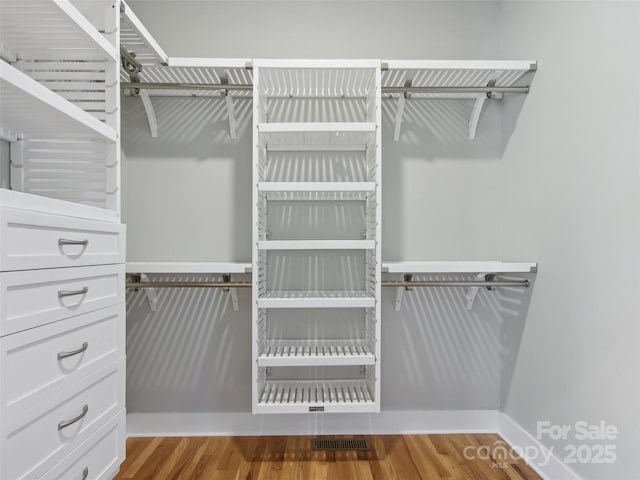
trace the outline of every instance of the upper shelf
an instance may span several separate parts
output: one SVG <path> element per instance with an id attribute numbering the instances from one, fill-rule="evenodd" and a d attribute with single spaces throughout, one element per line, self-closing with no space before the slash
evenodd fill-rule
<path id="1" fill-rule="evenodd" d="M 136 60 L 144 66 L 160 66 L 168 64 L 168 57 L 125 1 L 121 0 L 120 39 L 121 46 L 125 48 L 130 52 L 135 52 L 136 56 Z"/>
<path id="2" fill-rule="evenodd" d="M 365 97 L 377 95 L 376 86 L 376 69 L 380 67 L 379 61 L 371 60 L 255 60 L 253 65 L 260 68 L 260 83 L 261 93 L 267 97 L 335 97 L 342 98 Z"/>
<path id="3" fill-rule="evenodd" d="M 478 60 L 455 61 L 413 60 L 383 60 L 382 85 L 383 91 L 391 95 L 394 89 L 398 89 L 397 93 L 401 93 L 405 88 L 408 92 L 410 87 L 414 89 L 425 88 L 424 92 L 411 91 L 411 97 L 420 98 L 431 98 L 435 97 L 450 98 L 474 98 L 478 94 L 473 92 L 455 92 L 461 88 L 480 88 L 487 87 L 490 81 L 496 88 L 517 86 L 524 75 L 537 69 L 537 63 L 533 61 L 500 61 Z M 451 87 L 452 91 L 429 92 L 425 89 L 437 87 Z"/>
<path id="4" fill-rule="evenodd" d="M 472 261 L 383 261 L 382 268 L 383 273 L 476 273 L 535 273 L 537 269 L 537 263 L 531 262 Z M 253 265 L 249 262 L 127 262 L 126 271 L 132 273 L 250 273 Z"/>
<path id="5" fill-rule="evenodd" d="M 21 72 L 4 61 L 0 61 L 0 104 L 2 111 L 0 119 L 0 128 L 3 132 L 5 137 L 15 139 L 19 137 L 27 139 L 31 137 L 49 138 L 60 136 L 68 139 L 75 138 L 92 138 L 115 142 L 118 136 L 114 129 Z"/>
<path id="6" fill-rule="evenodd" d="M 117 61 L 116 49 L 77 9 L 72 3 L 66 0 L 2 0 L 0 19 L 0 43 L 5 50 L 5 55 L 23 59 L 74 60 L 100 60 Z"/>
<path id="7" fill-rule="evenodd" d="M 382 266 L 382 271 L 386 273 L 528 273 L 537 271 L 537 263 L 525 262 L 478 261 L 385 261 Z"/>

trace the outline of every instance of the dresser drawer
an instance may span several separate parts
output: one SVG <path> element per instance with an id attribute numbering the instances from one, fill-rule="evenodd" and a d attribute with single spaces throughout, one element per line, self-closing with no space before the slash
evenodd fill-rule
<path id="1" fill-rule="evenodd" d="M 16 480 L 30 478 L 40 478 L 67 455 L 77 448 L 125 407 L 124 358 L 79 381 L 66 390 L 37 405 L 21 415 L 5 419 L 0 427 L 1 433 L 2 464 L 0 468 L 0 478 Z"/>
<path id="2" fill-rule="evenodd" d="M 116 360 L 125 354 L 125 303 L 49 324 L 41 327 L 6 336 L 0 339 L 0 395 L 3 417 L 10 418 L 22 412 L 95 371 Z"/>
<path id="3" fill-rule="evenodd" d="M 116 304 L 124 302 L 125 280 L 124 265 L 107 265 L 105 266 L 52 269 L 0 273 L 0 336 L 6 335 Z"/>
<path id="4" fill-rule="evenodd" d="M 120 465 L 125 459 L 126 442 L 125 437 L 125 411 L 121 409 L 120 413 L 94 434 L 77 449 L 72 452 L 60 462 L 55 467 L 42 477 L 42 480 L 111 480 L 118 470 Z"/>
<path id="5" fill-rule="evenodd" d="M 3 207 L 0 211 L 0 271 L 5 271 L 107 264 L 124 263 L 125 239 L 125 226 L 118 223 L 91 220 Z"/>

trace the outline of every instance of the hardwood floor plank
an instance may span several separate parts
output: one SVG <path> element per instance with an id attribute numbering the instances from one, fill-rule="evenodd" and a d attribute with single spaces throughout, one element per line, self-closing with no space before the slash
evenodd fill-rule
<path id="1" fill-rule="evenodd" d="M 349 480 L 541 480 L 535 471 L 520 458 L 505 457 L 505 447 L 509 453 L 511 448 L 497 435 L 484 434 L 478 435 L 398 435 L 368 436 L 370 447 L 368 451 L 318 451 L 310 449 L 312 437 L 296 436 L 280 437 L 207 437 L 163 438 L 130 438 L 127 442 L 127 457 L 115 480 Z M 319 438 L 355 438 L 351 436 L 330 437 L 324 436 Z"/>

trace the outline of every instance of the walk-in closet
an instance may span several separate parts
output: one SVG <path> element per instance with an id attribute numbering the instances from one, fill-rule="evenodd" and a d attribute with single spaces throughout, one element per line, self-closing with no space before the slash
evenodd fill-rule
<path id="1" fill-rule="evenodd" d="M 476 479 L 625 480 L 637 477 L 640 434 L 638 365 L 640 262 L 640 3 L 596 1 L 278 0 L 0 0 L 0 480 L 80 480 L 261 478 L 302 479 Z"/>

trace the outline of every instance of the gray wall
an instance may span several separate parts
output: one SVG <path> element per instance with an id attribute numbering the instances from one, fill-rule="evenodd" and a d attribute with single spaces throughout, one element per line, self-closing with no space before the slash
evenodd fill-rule
<path id="1" fill-rule="evenodd" d="M 535 436 L 537 421 L 571 425 L 581 420 L 595 424 L 602 420 L 619 428 L 618 441 L 597 442 L 617 445 L 618 460 L 614 465 L 580 464 L 573 466 L 585 479 L 636 479 L 639 471 L 640 433 L 640 386 L 636 369 L 640 363 L 638 344 L 640 337 L 639 306 L 640 233 L 639 162 L 640 4 L 634 3 L 523 2 L 503 6 L 504 49 L 507 57 L 526 54 L 539 60 L 539 70 L 502 161 L 505 173 L 504 196 L 519 201 L 503 203 L 504 255 L 506 259 L 534 258 L 541 264 L 504 411 Z M 541 438 L 563 459 L 567 444 L 582 444 L 570 434 L 566 442 Z M 518 109 L 517 99 L 510 99 L 508 107 Z"/>

